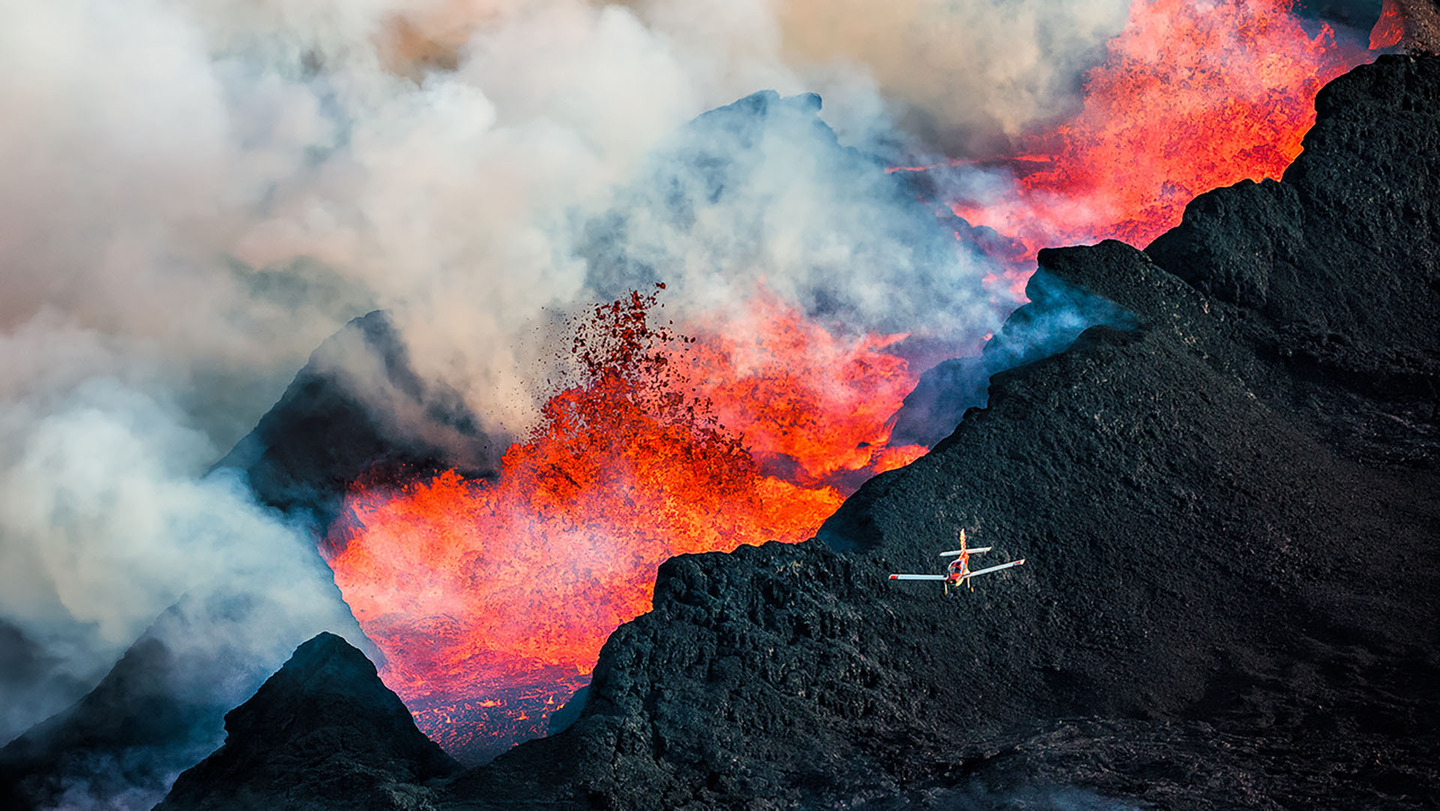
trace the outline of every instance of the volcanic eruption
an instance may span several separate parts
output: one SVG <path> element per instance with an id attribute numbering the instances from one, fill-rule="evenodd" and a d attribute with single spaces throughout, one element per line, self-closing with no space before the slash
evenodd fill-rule
<path id="1" fill-rule="evenodd" d="M 347 740 L 346 714 L 384 710 L 365 727 L 400 731 L 351 769 L 357 790 L 506 802 L 522 792 L 641 808 L 643 799 L 721 804 L 780 786 L 789 800 L 875 797 L 993 767 L 996 723 L 1042 724 L 1069 717 L 1251 720 L 1292 729 L 1265 691 L 1304 670 L 1211 634 L 1177 642 L 1172 604 L 1199 599 L 1189 577 L 1239 575 L 1241 595 L 1278 613 L 1250 573 L 1289 589 L 1296 565 L 1314 572 L 1309 525 L 1289 514 L 1252 523 L 1215 506 L 1205 440 L 1169 462 L 1150 453 L 1190 435 L 1165 417 L 1183 413 L 1229 437 L 1176 392 L 1203 380 L 1250 443 L 1216 461 L 1244 496 L 1283 490 L 1257 474 L 1270 462 L 1331 498 L 1284 449 L 1322 456 L 1287 418 L 1332 409 L 1331 378 L 1372 383 L 1407 404 L 1423 389 L 1429 356 L 1402 341 L 1385 362 L 1323 312 L 1301 310 L 1289 271 L 1327 260 L 1306 246 L 1336 147 L 1295 171 L 1320 88 L 1371 56 L 1358 36 L 1277 1 L 943 4 L 920 0 L 889 13 L 789 0 L 741 14 L 712 3 L 377 4 L 322 9 L 171 7 L 125 0 L 134 37 L 116 39 L 68 0 L 23 29 L 53 34 L 79 24 L 115 71 L 72 70 L 32 48 L 2 47 L 57 98 L 116 99 L 57 114 L 18 89 L 6 96 L 34 125 L 0 144 L 19 169 L 6 205 L 23 239 L 0 241 L 0 258 L 21 269 L 0 308 L 9 354 L 0 424 L 3 558 L 16 573 L 0 601 L 0 642 L 25 659 L 0 685 L 25 700 L 5 716 L 9 736 L 98 688 L 0 753 L 0 800 L 40 806 L 150 804 L 221 738 L 221 722 L 300 641 L 328 628 L 342 635 L 310 644 L 234 720 L 231 746 L 186 780 L 181 807 L 252 771 L 282 785 L 317 747 L 289 710 L 325 695 L 324 735 Z M 1122 534 L 1150 520 L 1158 545 L 1136 572 L 1107 557 L 1125 603 L 1055 579 L 1043 563 L 1005 595 L 976 597 L 973 616 L 872 586 L 871 576 L 958 529 L 1015 531 L 1014 548 L 1082 570 L 1085 555 L 1059 540 L 1068 522 L 1046 493 L 1075 485 L 1100 512 L 1132 491 L 1144 502 L 1107 516 Z M 1199 549 L 1194 572 L 1164 557 L 1172 527 L 1221 535 L 1239 524 L 1238 571 Z M 467 766 L 502 760 L 466 774 L 419 741 L 356 651 L 369 656 L 423 733 Z M 949 706 L 945 667 L 960 668 L 986 706 L 973 725 Z M 1098 399 L 1082 368 L 1099 353 L 1140 384 Z M 1391 455 L 1393 424 L 1378 417 L 1353 439 L 1359 454 Z M 1414 45 L 1390 2 L 1370 42 Z M 1075 377 L 1073 400 L 1015 381 L 1056 371 Z M 1115 239 L 1148 244 L 1164 271 L 1112 241 L 1071 255 L 1046 247 Z M 253 419 L 323 336 L 363 312 L 322 345 L 259 424 Z M 1183 354 L 1191 350 L 1241 377 L 1248 401 Z M 1162 392 L 1132 366 L 1142 354 L 1182 382 Z M 1234 251 L 1234 212 L 1255 212 L 1253 251 Z M 965 408 L 986 405 L 987 385 L 1003 395 L 990 415 L 951 436 Z M 1148 705 L 1091 660 L 1123 658 Z M 1025 617 L 1055 655 L 1007 635 L 1008 617 Z M 1154 601 L 1154 649 L 1123 622 Z M 163 104 L 127 106 L 124 97 L 175 77 Z M 1161 409 L 1152 427 L 1126 426 L 1130 396 Z M 985 15 L 1017 38 L 997 52 L 980 42 Z M 285 725 L 284 764 L 252 740 Z M 1030 436 L 1021 426 L 1032 396 L 1049 436 Z M 316 692 L 316 672 L 329 667 L 351 688 Z M 900 48 L 850 34 L 856 30 L 899 33 Z M 1223 340 L 1208 332 L 1211 311 L 1236 332 Z M 975 662 L 994 665 L 996 686 L 977 684 Z M 854 740 L 871 740 L 885 755 L 854 757 Z M 370 779 L 419 751 L 424 764 Z M 1383 493 L 1363 470 L 1356 500 Z M 782 746 L 780 724 L 815 733 Z M 67 149 L 105 135 L 77 164 Z M 1042 365 L 1084 331 L 1079 350 Z M 947 725 L 971 748 L 945 749 Z M 1171 323 L 1178 344 L 1150 336 Z"/>
<path id="2" fill-rule="evenodd" d="M 492 752 L 546 732 L 548 715 L 588 679 L 600 647 L 614 628 L 648 610 L 656 566 L 675 554 L 730 550 L 741 544 L 806 540 L 862 477 L 905 463 L 924 451 L 921 447 L 887 448 L 887 423 L 915 382 L 903 360 L 880 351 L 900 336 L 840 340 L 777 302 L 761 296 L 752 309 L 746 346 L 700 331 L 690 337 L 654 323 L 661 315 L 658 291 L 601 305 L 579 323 L 571 350 L 580 364 L 580 377 L 551 396 L 531 439 L 506 451 L 494 481 L 471 481 L 451 472 L 396 488 L 366 483 L 348 502 L 352 516 L 332 533 L 327 557 L 346 600 L 387 658 L 385 681 L 414 709 L 423 730 L 462 757 Z"/>
<path id="3" fill-rule="evenodd" d="M 473 481 L 451 471 L 423 481 L 366 482 L 348 500 L 351 516 L 332 532 L 327 557 L 346 601 L 387 658 L 381 676 L 414 710 L 421 729 L 462 760 L 477 761 L 549 730 L 549 716 L 587 681 L 600 647 L 615 627 L 647 611 L 656 567 L 674 554 L 731 550 L 743 544 L 805 541 L 865 478 L 916 459 L 926 448 L 887 445 L 896 412 L 918 379 L 903 356 L 890 352 L 906 335 L 846 335 L 761 288 L 722 331 L 703 313 L 689 321 L 654 323 L 659 293 L 634 293 L 570 322 L 578 374 L 546 401 L 530 439 L 507 450 L 494 481 Z M 1021 137 L 1022 152 L 985 162 L 1008 167 L 1008 179 L 987 182 L 982 196 L 938 200 L 969 223 L 994 228 L 1002 238 L 977 245 L 990 253 L 999 274 L 987 277 L 997 298 L 1026 281 L 1041 245 L 1112 238 L 1143 243 L 1177 223 L 1182 207 L 1199 191 L 1245 179 L 1276 178 L 1300 150 L 1300 138 L 1314 120 L 1312 98 L 1320 86 L 1365 57 L 1362 48 L 1338 45 L 1328 25 L 1308 34 L 1283 0 L 1256 0 L 1202 9 L 1192 4 L 1157 0 L 1132 4 L 1126 29 L 1109 44 L 1106 61 L 1086 75 L 1084 108 L 1056 129 Z"/>

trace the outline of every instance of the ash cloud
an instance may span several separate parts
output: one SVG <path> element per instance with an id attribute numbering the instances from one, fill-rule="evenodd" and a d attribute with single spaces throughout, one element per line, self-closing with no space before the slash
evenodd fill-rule
<path id="1" fill-rule="evenodd" d="M 24 687 L 32 693 L 29 718 L 10 712 L 5 739 L 75 698 L 74 688 L 96 677 L 160 615 L 182 598 L 201 599 L 220 592 L 248 595 L 267 607 L 250 622 L 194 622 L 167 631 L 160 637 L 175 653 L 197 646 L 233 646 L 260 661 L 282 660 L 292 646 L 322 628 L 353 632 L 353 622 L 303 535 L 254 503 L 248 489 L 233 476 L 199 477 L 217 451 L 199 431 L 186 427 L 176 408 L 117 380 L 98 377 L 46 402 L 43 416 L 30 411 L 36 403 L 11 403 L 0 409 L 0 539 L 0 611 L 7 625 L 41 649 Z M 54 695 L 42 695 L 39 684 L 59 681 Z"/>
<path id="2" fill-rule="evenodd" d="M 725 313 L 737 322 L 751 295 L 763 289 L 840 331 L 918 332 L 954 338 L 995 328 L 998 312 L 981 280 L 996 268 L 975 246 L 957 242 L 954 233 L 940 226 L 901 176 L 886 174 L 875 157 L 841 145 L 834 131 L 819 118 L 822 100 L 812 93 L 787 97 L 766 90 L 702 115 L 657 147 L 635 181 L 618 190 L 611 211 L 589 221 L 579 250 L 586 260 L 588 285 L 602 296 L 612 297 L 663 279 L 682 291 L 676 305 L 680 312 Z"/>
<path id="3" fill-rule="evenodd" d="M 563 0 L 529 4 L 444 2 L 276 3 L 62 0 L 47 5 L 13 4 L 0 55 L 0 98 L 14 114 L 0 133 L 0 156 L 15 169 L 0 197 L 8 228 L 0 243 L 6 294 L 0 302 L 0 329 L 15 332 L 46 312 L 65 329 L 94 330 L 126 357 L 142 356 L 165 372 L 164 388 L 218 447 L 233 443 L 275 397 L 309 351 L 351 317 L 375 308 L 389 309 L 407 336 L 422 372 L 454 383 L 489 421 L 518 430 L 535 416 L 537 363 L 550 348 L 541 337 L 554 314 L 596 297 L 583 224 L 636 201 L 617 199 L 617 188 L 632 188 L 688 119 L 764 88 L 789 96 L 816 89 L 827 99 L 823 117 L 845 143 L 896 154 L 926 148 L 892 123 L 920 109 L 952 130 L 1013 129 L 1066 106 L 1060 97 L 1124 14 L 1097 4 L 914 4 L 882 13 L 860 6 L 754 2 L 609 5 Z M 896 239 L 913 213 L 855 160 L 839 178 L 806 161 L 809 122 L 755 145 L 746 175 L 701 230 L 644 235 L 658 276 L 692 278 L 710 288 L 695 295 L 737 301 L 756 276 L 814 310 L 839 300 L 859 330 L 902 321 L 904 328 L 944 332 L 973 315 L 993 323 L 1003 306 L 984 301 L 936 326 L 923 304 L 985 272 L 961 259 L 918 256 Z M 815 53 L 807 43 L 831 26 L 881 32 L 873 40 L 914 58 L 917 73 L 941 45 L 989 65 L 984 48 L 998 25 L 1031 56 L 1004 69 L 1038 92 L 1024 95 L 985 72 L 951 64 L 928 74 L 927 92 L 902 92 L 886 83 L 897 53 L 874 54 L 836 34 L 834 53 Z M 716 235 L 765 210 L 759 246 L 714 245 Z M 902 44 L 928 30 L 925 49 Z"/>

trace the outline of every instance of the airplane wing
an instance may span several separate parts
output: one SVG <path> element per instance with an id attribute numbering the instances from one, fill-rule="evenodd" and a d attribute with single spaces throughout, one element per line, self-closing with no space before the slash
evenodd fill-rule
<path id="1" fill-rule="evenodd" d="M 967 550 L 953 550 L 939 553 L 939 556 L 944 557 L 951 557 L 960 555 Z M 977 554 L 990 551 L 994 547 L 981 547 L 968 550 L 968 554 Z"/>
<path id="2" fill-rule="evenodd" d="M 947 579 L 946 575 L 905 574 L 904 574 L 893 574 L 889 575 L 889 580 L 906 580 L 929 581 L 943 581 Z"/>
<path id="3" fill-rule="evenodd" d="M 968 579 L 980 575 L 986 574 L 1025 564 L 1025 558 L 1015 561 L 974 571 L 968 573 L 961 579 Z"/>

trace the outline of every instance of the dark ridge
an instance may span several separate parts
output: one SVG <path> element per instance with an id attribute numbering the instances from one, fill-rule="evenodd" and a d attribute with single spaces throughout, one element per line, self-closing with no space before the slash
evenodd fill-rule
<path id="1" fill-rule="evenodd" d="M 384 481 L 457 467 L 473 477 L 492 474 L 495 443 L 481 431 L 478 421 L 455 391 L 420 378 L 413 369 L 403 339 L 385 312 L 375 311 L 353 320 L 318 347 L 273 408 L 215 467 L 243 470 L 259 501 L 288 513 L 309 517 L 321 533 L 341 512 L 344 495 L 365 476 Z"/>
<path id="2" fill-rule="evenodd" d="M 164 612 L 84 698 L 25 732 L 0 750 L 0 808 L 147 807 L 162 798 L 176 775 L 213 751 L 222 739 L 224 714 L 255 690 L 282 658 L 286 639 L 308 631 L 278 624 L 275 608 L 248 595 L 218 592 L 202 597 L 187 595 Z M 336 607 L 335 621 L 356 639 L 363 639 L 357 626 Z M 240 637 L 263 633 L 265 642 Z"/>
<path id="3" fill-rule="evenodd" d="M 1393 56 L 1356 70 L 1322 90 L 1315 101 L 1320 120 L 1303 141 L 1305 150 L 1279 182 L 1243 183 L 1199 196 L 1187 209 L 1182 225 L 1154 241 L 1146 253 L 1198 290 L 1233 308 L 1255 356 L 1267 362 L 1244 373 L 1262 398 L 1298 410 L 1330 442 L 1350 454 L 1379 461 L 1434 468 L 1435 418 L 1440 401 L 1440 331 L 1434 327 L 1440 308 L 1440 198 L 1434 193 L 1440 173 L 1440 59 Z M 1273 366 L 1284 372 L 1264 379 Z"/>
<path id="4" fill-rule="evenodd" d="M 38 724 L 0 750 L 0 807 L 20 809 L 93 804 L 97 798 L 150 798 L 151 803 L 163 796 L 175 774 L 212 750 L 217 744 L 224 712 L 241 697 L 234 688 L 249 679 L 252 686 L 265 674 L 224 644 L 203 653 L 173 649 L 165 640 L 205 616 L 221 614 L 239 618 L 247 614 L 247 606 L 220 599 L 200 607 L 187 600 L 169 610 L 127 651 L 93 690 L 67 709 Z"/>
<path id="5" fill-rule="evenodd" d="M 67 710 L 35 726 L 0 750 L 0 805 L 10 810 L 57 807 L 72 785 L 82 782 L 94 786 L 93 793 L 113 796 L 133 785 L 163 793 L 168 765 L 161 752 L 174 746 L 199 745 L 189 759 L 202 755 L 207 742 L 188 741 L 192 712 L 211 713 L 218 719 L 225 707 L 193 708 L 173 700 L 165 686 L 150 679 L 148 674 L 169 669 L 169 650 L 156 639 L 145 639 L 130 648 L 95 690 Z M 112 711 L 118 704 L 141 708 L 142 712 L 117 714 Z M 127 760 L 116 755 L 133 750 L 139 756 Z"/>
<path id="6" fill-rule="evenodd" d="M 620 628 L 604 646 L 581 717 L 560 735 L 523 745 L 450 785 L 448 807 L 497 808 L 522 804 L 620 808 L 825 806 L 878 808 L 1128 804 L 1158 807 L 1431 808 L 1440 804 L 1440 458 L 1434 397 L 1426 386 L 1440 352 L 1435 320 L 1440 248 L 1433 189 L 1440 188 L 1440 60 L 1387 57 L 1333 82 L 1318 98 L 1319 120 L 1283 183 L 1242 184 L 1197 198 L 1181 226 L 1143 252 L 1117 242 L 1041 253 L 1046 275 L 1112 302 L 1130 321 L 1086 330 L 1068 349 L 993 376 L 986 408 L 970 410 L 954 432 L 917 463 L 871 480 L 809 543 L 675 558 L 660 568 L 652 612 Z M 997 549 L 986 558 L 1029 562 L 946 598 L 930 583 L 888 583 L 889 571 L 938 571 L 960 528 Z"/>
<path id="7" fill-rule="evenodd" d="M 0 694 L 10 698 L 10 706 L 0 705 L 0 747 L 9 742 L 33 723 L 37 714 L 59 710 L 83 696 L 87 688 L 99 675 L 87 681 L 70 672 L 64 661 L 27 635 L 22 629 L 0 618 Z"/>
<path id="8" fill-rule="evenodd" d="M 374 664 L 339 636 L 323 632 L 302 645 L 278 672 L 271 676 L 249 700 L 225 715 L 226 742 L 219 750 L 178 777 L 170 793 L 157 809 L 328 809 L 340 806 L 358 809 L 408 809 L 430 807 L 427 784 L 459 771 L 461 767 L 420 732 L 402 701 L 380 681 Z"/>

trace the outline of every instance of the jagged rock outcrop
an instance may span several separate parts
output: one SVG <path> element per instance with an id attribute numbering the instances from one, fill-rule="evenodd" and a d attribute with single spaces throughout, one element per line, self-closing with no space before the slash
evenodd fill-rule
<path id="1" fill-rule="evenodd" d="M 1108 799 L 1176 807 L 1431 807 L 1440 802 L 1440 552 L 1440 426 L 1430 382 L 1440 361 L 1440 237 L 1432 189 L 1440 188 L 1440 60 L 1386 57 L 1332 83 L 1317 100 L 1320 118 L 1284 182 L 1248 183 L 1202 196 L 1148 254 L 1119 243 L 1041 252 L 1042 276 L 1099 294 L 1131 315 L 1131 324 L 1088 329 L 1066 352 L 994 376 L 986 409 L 969 411 L 956 431 L 915 464 L 873 479 L 809 543 L 676 558 L 661 567 L 651 613 L 620 628 L 604 647 L 582 716 L 562 734 L 525 745 L 456 781 L 447 795 L 454 807 L 504 807 L 522 801 L 621 808 L 839 804 L 883 808 Z M 962 526 L 1003 557 L 1027 557 L 1030 563 L 947 598 L 925 584 L 889 584 L 887 571 L 934 569 Z"/>
<path id="2" fill-rule="evenodd" d="M 308 515 L 320 533 L 341 513 L 344 495 L 365 475 L 383 478 L 455 467 L 477 477 L 493 471 L 493 444 L 457 392 L 420 378 L 413 369 L 405 343 L 385 311 L 374 311 L 351 321 L 316 350 L 275 405 L 215 467 L 242 469 L 260 502 L 292 514 Z"/>
<path id="3" fill-rule="evenodd" d="M 427 784 L 459 771 L 461 767 L 421 733 L 399 698 L 382 684 L 371 661 L 339 636 L 323 633 L 300 646 L 289 661 L 248 700 L 225 716 L 227 739 L 223 747 L 178 778 L 160 809 L 328 809 L 339 807 L 362 809 L 419 809 L 433 807 Z"/>

